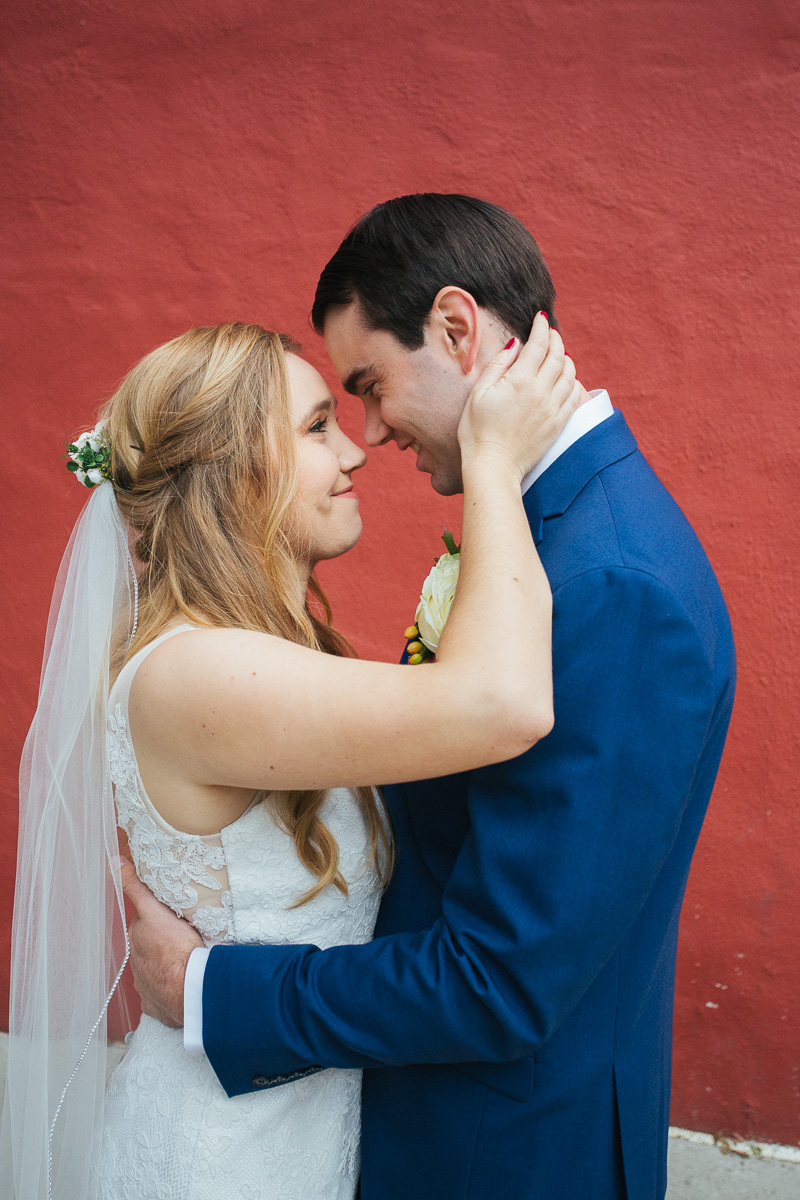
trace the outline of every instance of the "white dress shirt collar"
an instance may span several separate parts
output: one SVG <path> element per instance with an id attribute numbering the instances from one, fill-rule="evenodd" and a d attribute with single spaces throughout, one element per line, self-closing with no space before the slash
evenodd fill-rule
<path id="1" fill-rule="evenodd" d="M 539 462 L 524 478 L 521 485 L 523 496 L 532 485 L 566 450 L 587 433 L 612 415 L 614 411 L 607 390 L 597 389 L 588 393 L 590 398 L 575 411 L 550 449 Z"/>

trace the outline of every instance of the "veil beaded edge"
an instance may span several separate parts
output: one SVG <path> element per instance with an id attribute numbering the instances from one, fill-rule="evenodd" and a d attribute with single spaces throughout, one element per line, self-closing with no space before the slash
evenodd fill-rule
<path id="1" fill-rule="evenodd" d="M 0 1137 L 0 1193 L 9 1200 L 99 1200 L 99 1185 L 93 1167 L 103 1128 L 108 1006 L 127 962 L 128 942 L 119 866 L 113 791 L 109 772 L 107 736 L 111 646 L 115 639 L 132 639 L 138 616 L 138 589 L 126 533 L 110 481 L 94 488 L 75 525 L 58 573 L 50 610 L 37 708 L 23 750 L 20 772 L 20 820 L 13 922 L 7 1082 Z"/>

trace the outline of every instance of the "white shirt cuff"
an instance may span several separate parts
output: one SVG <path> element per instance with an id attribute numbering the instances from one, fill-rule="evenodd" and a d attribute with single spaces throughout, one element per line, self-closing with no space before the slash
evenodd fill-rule
<path id="1" fill-rule="evenodd" d="M 204 974 L 210 950 L 206 947 L 198 947 L 191 952 L 187 965 L 184 982 L 184 1029 L 183 1036 L 185 1052 L 193 1058 L 201 1060 L 204 1056 L 204 1051 L 202 1035 L 203 1023 L 203 1010 L 202 1006 Z"/>

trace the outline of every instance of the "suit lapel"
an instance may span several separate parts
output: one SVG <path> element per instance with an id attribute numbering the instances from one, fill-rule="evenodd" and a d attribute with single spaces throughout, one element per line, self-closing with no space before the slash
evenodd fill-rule
<path id="1" fill-rule="evenodd" d="M 613 415 L 584 435 L 559 457 L 526 492 L 523 502 L 537 547 L 543 538 L 545 521 L 553 517 L 563 515 L 588 482 L 600 471 L 637 450 L 637 443 L 621 412 L 615 411 Z"/>

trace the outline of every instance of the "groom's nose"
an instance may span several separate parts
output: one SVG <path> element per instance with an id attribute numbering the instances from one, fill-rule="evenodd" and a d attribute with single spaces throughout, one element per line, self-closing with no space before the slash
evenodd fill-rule
<path id="1" fill-rule="evenodd" d="M 391 440 L 394 431 L 381 417 L 377 404 L 374 408 L 367 408 L 365 412 L 365 441 L 368 446 L 373 447 L 384 445 Z"/>

